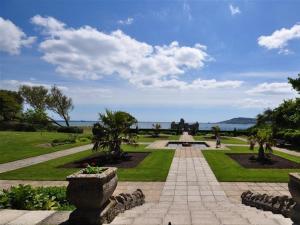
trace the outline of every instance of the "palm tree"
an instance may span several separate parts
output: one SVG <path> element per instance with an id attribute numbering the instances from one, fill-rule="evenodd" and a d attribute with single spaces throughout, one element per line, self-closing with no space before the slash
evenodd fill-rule
<path id="1" fill-rule="evenodd" d="M 93 139 L 94 145 L 93 150 L 95 151 L 100 148 L 106 150 L 108 150 L 111 155 L 119 159 L 122 155 L 121 143 L 136 144 L 136 133 L 131 131 L 130 127 L 138 121 L 132 116 L 128 113 L 121 111 L 114 111 L 106 110 L 105 114 L 99 114 L 100 118 L 98 123 L 94 124 L 93 130 L 93 135 L 94 135 Z"/>
<path id="2" fill-rule="evenodd" d="M 271 147 L 274 143 L 271 129 L 259 129 L 256 134 L 255 137 L 255 139 L 259 146 L 257 160 L 260 161 L 264 161 L 267 159 L 265 155 L 265 152 L 271 153 L 272 152 L 272 148 Z"/>
<path id="3" fill-rule="evenodd" d="M 220 134 L 220 127 L 218 126 L 214 126 L 211 128 L 214 134 L 215 138 L 217 138 Z"/>
<path id="4" fill-rule="evenodd" d="M 158 123 L 154 124 L 152 124 L 152 126 L 154 130 L 154 136 L 157 137 L 159 136 L 160 128 L 161 130 L 161 125 Z"/>

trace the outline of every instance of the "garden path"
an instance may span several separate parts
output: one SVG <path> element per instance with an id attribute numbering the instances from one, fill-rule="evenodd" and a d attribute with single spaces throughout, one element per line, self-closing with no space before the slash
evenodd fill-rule
<path id="1" fill-rule="evenodd" d="M 73 154 L 87 150 L 92 148 L 93 144 L 87 144 L 89 145 L 85 145 L 68 149 L 46 154 L 28 158 L 23 159 L 11 162 L 0 164 L 0 173 L 2 173 L 10 171 L 29 166 L 54 159 Z"/>

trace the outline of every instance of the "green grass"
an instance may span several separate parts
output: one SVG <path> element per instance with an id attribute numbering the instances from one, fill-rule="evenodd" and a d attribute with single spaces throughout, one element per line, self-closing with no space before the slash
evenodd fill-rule
<path id="1" fill-rule="evenodd" d="M 227 137 L 227 136 L 225 137 L 221 136 L 221 143 L 226 144 L 247 144 L 247 142 L 233 137 Z M 201 135 L 203 136 L 194 136 L 195 141 L 196 140 L 203 141 L 214 141 L 216 140 L 210 137 L 206 136 Z"/>
<path id="2" fill-rule="evenodd" d="M 288 174 L 291 172 L 300 172 L 300 169 L 251 169 L 245 168 L 241 166 L 235 161 L 225 154 L 228 153 L 254 153 L 248 150 L 248 147 L 234 146 L 230 146 L 231 151 L 209 150 L 203 151 L 203 153 L 210 166 L 218 180 L 222 182 L 258 182 L 288 182 L 289 179 Z M 292 156 L 285 153 L 274 151 L 274 154 L 298 163 L 300 163 L 300 157 Z"/>
<path id="3" fill-rule="evenodd" d="M 160 134 L 159 137 L 153 137 L 150 135 L 139 135 L 137 141 L 140 142 L 153 142 L 159 140 L 179 140 L 179 135 L 172 135 Z"/>
<path id="4" fill-rule="evenodd" d="M 72 144 L 67 144 L 54 147 L 43 147 L 38 145 L 42 144 L 51 143 L 52 140 L 57 139 L 64 138 L 68 138 L 70 134 L 61 133 L 53 132 L 24 132 L 4 131 L 0 131 L 0 163 L 4 163 L 17 160 L 35 156 L 57 151 L 89 143 L 85 142 L 81 142 Z"/>
<path id="5" fill-rule="evenodd" d="M 151 152 L 138 166 L 134 168 L 124 169 L 118 169 L 118 174 L 119 180 L 124 181 L 165 181 L 171 164 L 174 153 L 174 150 L 153 150 L 145 149 L 146 145 L 139 145 L 138 147 L 124 146 L 123 149 L 128 152 Z M 61 165 L 72 162 L 72 161 L 79 160 L 92 154 L 90 150 L 63 157 L 35 165 L 12 171 L 0 174 L 0 179 L 17 180 L 65 180 L 66 176 L 67 176 L 79 170 L 76 168 L 59 168 Z"/>

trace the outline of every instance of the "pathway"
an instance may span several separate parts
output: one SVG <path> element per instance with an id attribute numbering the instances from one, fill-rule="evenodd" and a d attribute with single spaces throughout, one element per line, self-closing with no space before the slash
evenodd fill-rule
<path id="1" fill-rule="evenodd" d="M 93 144 L 88 144 L 90 145 L 86 145 L 72 148 L 65 150 L 57 151 L 55 152 L 42 155 L 19 160 L 11 162 L 0 164 L 0 173 L 2 173 L 10 171 L 29 166 L 54 159 L 73 154 L 87 150 L 92 148 Z"/>

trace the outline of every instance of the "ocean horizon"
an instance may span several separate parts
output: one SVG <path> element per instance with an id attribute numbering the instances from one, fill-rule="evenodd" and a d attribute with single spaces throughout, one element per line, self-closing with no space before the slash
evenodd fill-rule
<path id="1" fill-rule="evenodd" d="M 236 124 L 216 123 L 200 123 L 199 121 L 199 130 L 211 130 L 212 127 L 218 125 L 222 131 L 231 131 L 235 129 L 238 130 L 244 130 L 254 125 L 255 124 Z M 156 122 L 152 121 L 152 122 L 141 121 L 134 125 L 133 126 L 133 127 L 138 126 L 138 128 L 143 129 L 152 129 L 153 127 L 152 125 L 157 123 L 161 125 L 161 129 L 170 129 L 171 127 L 171 123 L 173 122 Z M 91 121 L 77 120 L 79 121 L 74 120 L 69 122 L 70 126 L 89 127 L 93 126 L 94 122 L 95 123 L 99 121 Z M 56 121 L 60 124 L 65 125 L 64 121 Z M 195 123 L 193 122 L 187 122 L 190 123 Z"/>

